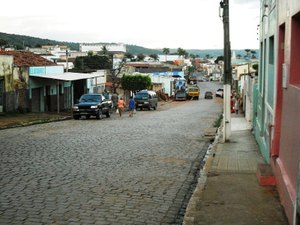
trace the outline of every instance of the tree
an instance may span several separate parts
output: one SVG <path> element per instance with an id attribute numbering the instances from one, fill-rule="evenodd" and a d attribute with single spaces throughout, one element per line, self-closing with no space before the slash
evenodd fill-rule
<path id="1" fill-rule="evenodd" d="M 124 75 L 121 79 L 121 84 L 123 89 L 126 90 L 135 92 L 140 90 L 147 89 L 151 86 L 151 78 L 148 76 L 147 76 L 140 74 L 132 75 L 126 74 L 128 75 Z"/>
<path id="2" fill-rule="evenodd" d="M 137 55 L 137 60 L 140 61 L 144 61 L 145 57 L 145 55 L 141 53 Z"/>
<path id="3" fill-rule="evenodd" d="M 186 51 L 184 49 L 180 48 L 177 49 L 177 54 L 180 56 L 185 56 L 186 55 Z"/>
<path id="4" fill-rule="evenodd" d="M 249 49 L 245 49 L 246 55 L 243 57 L 246 59 L 250 59 L 250 54 L 251 50 Z"/>
<path id="5" fill-rule="evenodd" d="M 192 58 L 194 60 L 196 57 L 196 55 L 192 54 L 190 54 L 190 58 Z"/>
<path id="6" fill-rule="evenodd" d="M 87 56 L 77 57 L 74 62 L 74 70 L 85 71 L 95 70 L 102 69 L 111 69 L 112 67 L 112 62 L 108 56 L 104 55 L 90 55 L 90 54 Z"/>
<path id="7" fill-rule="evenodd" d="M 9 45 L 8 44 L 8 42 L 6 40 L 0 39 L 0 47 L 5 46 Z"/>
<path id="8" fill-rule="evenodd" d="M 224 61 L 224 56 L 218 56 L 216 60 L 215 61 L 214 60 L 215 64 L 219 64 L 219 61 Z"/>
<path id="9" fill-rule="evenodd" d="M 256 55 L 256 51 L 252 50 L 251 51 L 252 56 L 251 57 L 252 59 L 256 59 L 257 58 Z"/>
<path id="10" fill-rule="evenodd" d="M 194 66 L 189 66 L 187 67 L 188 71 L 187 69 L 188 75 L 188 77 L 192 76 L 192 75 L 196 70 Z"/>
<path id="11" fill-rule="evenodd" d="M 249 49 L 245 49 L 246 53 L 246 56 L 245 54 L 244 59 L 248 60 L 252 59 L 256 59 L 257 58 L 256 55 L 256 51 Z"/>
<path id="12" fill-rule="evenodd" d="M 258 71 L 259 65 L 258 64 L 254 64 L 253 66 L 252 64 L 252 68 L 256 71 L 255 72 L 256 77 L 258 75 Z"/>
<path id="13" fill-rule="evenodd" d="M 102 46 L 101 50 L 101 54 L 104 55 L 109 55 L 109 52 L 106 46 L 104 46 L 106 45 Z"/>
<path id="14" fill-rule="evenodd" d="M 170 49 L 168 48 L 163 48 L 163 52 L 165 55 L 165 61 L 167 61 L 167 56 L 170 52 Z"/>
<path id="15" fill-rule="evenodd" d="M 184 53 L 184 57 L 186 60 L 189 56 L 189 54 L 186 50 Z"/>
<path id="16" fill-rule="evenodd" d="M 119 84 L 121 83 L 116 81 L 120 81 L 120 79 L 119 75 L 121 74 L 122 70 L 122 69 L 126 63 L 126 58 L 122 58 L 124 59 L 122 61 L 118 63 L 117 68 L 114 68 L 110 70 L 111 74 L 112 88 L 113 93 L 116 93 L 117 83 Z M 122 76 L 123 78 L 123 75 Z"/>
<path id="17" fill-rule="evenodd" d="M 148 56 L 154 60 L 154 61 L 158 61 L 159 58 L 157 54 L 151 54 Z"/>
<path id="18" fill-rule="evenodd" d="M 89 56 L 93 56 L 94 54 L 94 52 L 92 51 L 88 51 L 87 55 Z"/>
<path id="19" fill-rule="evenodd" d="M 134 56 L 133 54 L 126 52 L 124 56 L 124 60 L 126 61 L 126 59 L 130 59 L 128 60 L 133 61 L 135 57 Z"/>

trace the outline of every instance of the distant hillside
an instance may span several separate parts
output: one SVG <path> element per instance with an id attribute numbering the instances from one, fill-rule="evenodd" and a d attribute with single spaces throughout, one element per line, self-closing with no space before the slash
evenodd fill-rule
<path id="1" fill-rule="evenodd" d="M 19 50 L 24 49 L 27 47 L 38 47 L 42 45 L 65 45 L 69 47 L 70 49 L 75 50 L 79 50 L 79 43 L 69 42 L 57 41 L 46 39 L 39 38 L 28 36 L 23 35 L 9 34 L 0 32 L 0 43 L 4 41 L 7 42 L 8 47 L 13 47 Z"/>
<path id="2" fill-rule="evenodd" d="M 27 47 L 39 47 L 42 45 L 63 45 L 67 46 L 72 50 L 79 50 L 79 43 L 73 42 L 68 42 L 51 40 L 22 35 L 10 34 L 0 32 L 0 46 L 6 46 L 13 47 L 19 50 L 24 49 Z M 163 49 L 153 49 L 145 48 L 140 46 L 132 45 L 126 45 L 127 52 L 134 55 L 141 54 L 147 55 L 154 54 L 163 54 Z M 189 53 L 203 58 L 207 56 L 213 57 L 222 56 L 223 54 L 223 49 L 207 49 L 203 50 L 195 49 L 184 49 Z M 235 54 L 243 56 L 245 55 L 245 50 L 235 50 Z M 176 54 L 177 49 L 170 49 L 170 54 Z M 102 43 L 105 44 L 112 44 L 110 43 Z M 258 50 L 254 50 L 257 52 L 258 53 Z"/>
<path id="3" fill-rule="evenodd" d="M 127 52 L 132 54 L 135 55 L 142 54 L 146 55 L 155 54 L 163 54 L 162 51 L 163 50 L 155 49 L 151 49 L 138 46 L 134 45 L 126 45 L 126 50 Z"/>
<path id="4" fill-rule="evenodd" d="M 205 56 L 214 57 L 223 56 L 223 49 L 205 49 L 201 50 L 197 49 L 188 49 L 190 50 L 185 50 L 190 54 L 194 54 L 192 55 L 198 56 L 202 58 L 207 57 Z"/>
<path id="5" fill-rule="evenodd" d="M 42 45 L 64 45 L 68 46 L 71 50 L 79 50 L 79 43 L 58 41 L 33 37 L 29 36 L 13 34 L 9 34 L 0 32 L 0 46 L 3 45 L 10 47 L 13 47 L 19 50 L 25 49 L 27 47 L 38 47 Z M 132 54 L 147 54 L 145 55 L 154 54 L 162 54 L 162 51 L 160 50 L 149 49 L 142 47 L 134 45 L 126 45 L 127 49 L 127 53 L 128 52 Z M 102 43 L 105 44 L 111 44 L 109 43 Z"/>
<path id="6" fill-rule="evenodd" d="M 223 55 L 223 49 L 209 49 L 205 50 L 193 49 L 184 49 L 190 54 L 194 54 L 192 55 L 198 56 L 203 58 L 207 56 L 215 57 Z M 163 49 L 150 49 L 134 45 L 126 45 L 127 47 L 127 52 L 131 53 L 132 54 L 140 54 L 140 53 L 148 55 L 153 54 L 164 54 L 163 51 Z M 177 49 L 170 49 L 170 54 L 177 54 Z M 244 54 L 243 52 L 242 56 Z"/>

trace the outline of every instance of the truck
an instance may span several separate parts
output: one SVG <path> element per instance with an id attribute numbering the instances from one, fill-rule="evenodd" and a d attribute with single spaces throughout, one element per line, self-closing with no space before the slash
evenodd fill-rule
<path id="1" fill-rule="evenodd" d="M 102 119 L 104 114 L 106 117 L 110 117 L 110 110 L 112 106 L 112 104 L 111 100 L 107 99 L 105 99 L 104 95 L 100 94 L 85 94 L 80 97 L 80 98 L 78 103 L 73 106 L 72 113 L 74 119 L 77 120 L 84 116 L 88 119 L 92 116 L 94 116 L 98 119 Z"/>
<path id="2" fill-rule="evenodd" d="M 174 79 L 174 94 L 175 100 L 183 100 L 185 101 L 187 99 L 186 86 L 187 88 L 186 83 L 186 79 L 182 78 L 178 78 Z"/>
<path id="3" fill-rule="evenodd" d="M 200 88 L 196 85 L 188 85 L 187 90 L 187 97 L 189 100 L 193 100 L 194 99 L 199 100 L 200 92 Z"/>

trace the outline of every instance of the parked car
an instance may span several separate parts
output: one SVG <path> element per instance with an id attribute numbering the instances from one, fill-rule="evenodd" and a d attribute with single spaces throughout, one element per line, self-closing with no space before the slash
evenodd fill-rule
<path id="1" fill-rule="evenodd" d="M 220 97 L 223 98 L 223 96 L 224 90 L 221 88 L 219 88 L 216 92 L 216 97 Z"/>
<path id="2" fill-rule="evenodd" d="M 91 118 L 89 117 L 94 116 L 98 119 L 102 119 L 104 114 L 106 117 L 110 117 L 111 100 L 105 99 L 104 95 L 98 94 L 85 94 L 80 97 L 79 102 L 79 103 L 74 105 L 72 112 L 73 116 L 74 119 L 78 120 L 81 116 L 85 116 L 87 118 Z"/>
<path id="3" fill-rule="evenodd" d="M 210 91 L 206 91 L 205 94 L 204 98 L 207 99 L 213 99 L 213 93 Z"/>
<path id="4" fill-rule="evenodd" d="M 106 95 L 102 95 L 102 101 L 103 101 L 107 103 L 109 108 L 112 109 L 113 105 L 113 104 L 112 100 L 108 98 L 110 96 Z"/>
<path id="5" fill-rule="evenodd" d="M 142 90 L 137 93 L 134 98 L 135 102 L 136 109 L 141 109 L 146 108 L 150 110 L 151 110 L 152 107 L 155 111 L 157 109 L 158 101 L 158 96 L 157 98 L 156 92 L 147 90 Z"/>

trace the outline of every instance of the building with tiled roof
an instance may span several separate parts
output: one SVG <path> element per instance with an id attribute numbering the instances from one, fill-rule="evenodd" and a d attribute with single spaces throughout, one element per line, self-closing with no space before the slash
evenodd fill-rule
<path id="1" fill-rule="evenodd" d="M 124 72 L 132 73 L 136 72 L 143 73 L 165 72 L 170 71 L 183 71 L 183 66 L 174 65 L 158 62 L 127 62 L 124 67 L 124 68 L 126 71 Z"/>
<path id="2" fill-rule="evenodd" d="M 56 65 L 56 64 L 40 56 L 28 51 L 0 51 L 0 55 L 9 55 L 14 57 L 14 58 L 13 62 L 15 66 L 23 67 L 38 66 L 49 66 Z"/>
<path id="3" fill-rule="evenodd" d="M 75 100 L 88 91 L 100 93 L 105 89 L 106 76 L 102 70 L 91 74 L 75 73 L 64 73 L 64 66 L 55 63 L 29 51 L 0 51 L 0 112 L 49 112 L 70 110 Z"/>
<path id="4" fill-rule="evenodd" d="M 32 96 L 32 88 L 34 88 L 35 83 L 29 84 L 30 77 L 29 73 L 31 68 L 44 68 L 49 67 L 53 68 L 57 67 L 57 64 L 31 52 L 27 51 L 0 51 L 0 112 L 13 112 L 20 111 L 24 112 L 28 111 L 32 111 L 33 104 L 30 100 L 30 96 Z M 37 111 L 39 110 L 39 105 Z"/>

